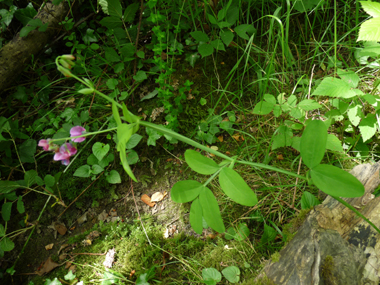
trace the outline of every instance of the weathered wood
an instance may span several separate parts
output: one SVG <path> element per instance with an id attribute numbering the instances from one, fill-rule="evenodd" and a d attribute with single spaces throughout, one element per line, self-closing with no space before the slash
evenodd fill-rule
<path id="1" fill-rule="evenodd" d="M 13 39 L 0 50 L 0 94 L 4 92 L 14 81 L 23 70 L 26 63 L 30 61 L 32 55 L 36 55 L 49 41 L 57 32 L 62 27 L 57 24 L 62 21 L 69 11 L 69 8 L 65 0 L 56 6 L 50 2 L 42 5 L 34 19 L 40 19 L 43 24 L 48 23 L 48 29 L 44 32 L 40 32 L 37 30 L 32 31 L 25 37 L 21 38 L 18 33 Z"/>
<path id="2" fill-rule="evenodd" d="M 309 214 L 293 239 L 280 252 L 280 258 L 278 262 L 269 261 L 258 279 L 266 275 L 274 284 L 287 285 L 335 284 L 340 285 L 379 284 L 380 276 L 380 235 L 366 222 L 350 210 L 328 195 L 322 204 L 315 207 Z M 380 162 L 373 165 L 366 164 L 357 166 L 350 172 L 362 182 L 365 187 L 365 194 L 358 198 L 345 198 L 344 200 L 353 206 L 378 227 L 380 227 L 380 198 L 374 198 L 373 193 L 380 183 L 379 174 Z"/>

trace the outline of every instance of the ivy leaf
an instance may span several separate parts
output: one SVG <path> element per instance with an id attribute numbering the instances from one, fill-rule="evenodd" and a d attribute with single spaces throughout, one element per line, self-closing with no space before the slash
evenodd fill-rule
<path id="1" fill-rule="evenodd" d="M 96 158 L 97 158 L 100 162 L 103 158 L 108 152 L 110 148 L 110 145 L 108 144 L 104 145 L 104 144 L 100 142 L 97 142 L 93 145 L 92 150 L 92 151 Z"/>

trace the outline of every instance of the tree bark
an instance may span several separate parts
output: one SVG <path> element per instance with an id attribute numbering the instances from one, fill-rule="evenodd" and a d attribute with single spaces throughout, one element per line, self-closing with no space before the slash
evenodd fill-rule
<path id="1" fill-rule="evenodd" d="M 357 217 L 355 213 L 328 195 L 323 203 L 312 209 L 294 237 L 280 252 L 279 261 L 275 262 L 271 260 L 265 266 L 263 272 L 257 280 L 266 276 L 267 281 L 277 284 L 298 285 L 335 284 L 340 285 L 379 284 L 380 276 L 380 234 L 361 218 Z M 378 227 L 380 226 L 380 198 L 374 198 L 373 192 L 380 183 L 379 174 L 380 162 L 373 165 L 365 164 L 356 166 L 350 173 L 360 180 L 365 187 L 365 194 L 358 198 L 345 198 L 344 200 L 356 208 L 367 218 Z"/>
<path id="2" fill-rule="evenodd" d="M 31 32 L 25 37 L 21 38 L 18 33 L 13 39 L 0 50 L 0 95 L 6 90 L 6 88 L 10 87 L 17 78 L 19 74 L 23 71 L 25 64 L 29 62 L 32 56 L 37 54 L 49 41 L 56 34 L 60 27 L 58 23 L 62 21 L 69 11 L 68 5 L 64 1 L 56 6 L 50 2 L 42 5 L 34 19 L 40 19 L 43 24 L 48 23 L 48 29 L 44 32 L 39 32 L 37 29 Z"/>

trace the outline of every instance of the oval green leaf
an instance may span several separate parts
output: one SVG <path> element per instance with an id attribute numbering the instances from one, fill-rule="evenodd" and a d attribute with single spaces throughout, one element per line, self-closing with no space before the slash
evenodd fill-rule
<path id="1" fill-rule="evenodd" d="M 184 203 L 189 202 L 197 198 L 201 190 L 205 188 L 202 184 L 197 181 L 193 180 L 183 180 L 185 181 L 180 181 L 175 184 L 174 185 L 171 190 L 171 197 L 174 202 L 180 203 Z"/>
<path id="2" fill-rule="evenodd" d="M 257 204 L 258 200 L 256 195 L 243 179 L 235 170 L 225 167 L 220 171 L 219 178 L 219 182 L 222 189 L 227 196 L 231 198 L 235 202 L 245 206 L 253 206 Z"/>
<path id="3" fill-rule="evenodd" d="M 351 198 L 354 197 L 359 197 L 363 195 L 365 191 L 364 187 L 360 181 L 355 177 L 349 173 L 341 169 L 334 166 L 321 164 L 317 166 L 310 170 L 310 174 L 313 182 L 319 189 L 329 195 L 334 196 Z"/>
<path id="4" fill-rule="evenodd" d="M 112 103 L 112 108 L 113 116 L 117 125 L 117 126 L 121 125 L 121 120 L 117 106 L 115 102 Z"/>
<path id="5" fill-rule="evenodd" d="M 136 182 L 137 182 L 137 180 L 132 171 L 129 165 L 127 160 L 125 148 L 126 144 L 124 143 L 120 143 L 119 141 L 118 148 L 120 147 L 120 152 L 119 150 L 121 162 L 123 166 L 124 169 L 129 176 Z"/>
<path id="6" fill-rule="evenodd" d="M 191 226 L 196 233 L 198 234 L 202 234 L 203 229 L 202 220 L 202 208 L 198 198 L 192 202 L 190 210 L 190 218 L 189 216 Z"/>
<path id="7" fill-rule="evenodd" d="M 300 149 L 301 156 L 305 165 L 309 167 L 310 169 L 317 166 L 321 161 L 325 153 L 327 138 L 327 127 L 322 121 L 318 120 L 313 120 L 308 124 L 303 133 L 301 138 Z"/>
<path id="8" fill-rule="evenodd" d="M 185 151 L 185 159 L 191 169 L 201 174 L 206 175 L 210 175 L 215 173 L 220 168 L 216 162 L 202 155 L 196 151 L 189 149 Z"/>
<path id="9" fill-rule="evenodd" d="M 239 282 L 240 278 L 240 271 L 238 267 L 234 266 L 230 266 L 222 270 L 222 273 L 225 278 L 230 282 L 232 283 L 236 283 Z"/>
<path id="10" fill-rule="evenodd" d="M 217 200 L 216 199 L 210 189 L 204 187 L 204 190 L 200 192 L 199 199 L 202 209 L 202 214 L 208 225 L 214 230 L 220 233 L 226 232 L 225 231 L 225 227 L 222 220 Z"/>

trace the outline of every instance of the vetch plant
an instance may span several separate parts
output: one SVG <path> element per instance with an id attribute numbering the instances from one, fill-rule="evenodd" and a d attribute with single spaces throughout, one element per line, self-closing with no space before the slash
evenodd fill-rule
<path id="1" fill-rule="evenodd" d="M 257 204 L 258 200 L 256 195 L 240 175 L 233 169 L 236 164 L 244 164 L 279 172 L 285 173 L 291 176 L 305 179 L 314 184 L 321 190 L 343 203 L 345 202 L 338 197 L 358 197 L 364 195 L 364 187 L 356 178 L 347 172 L 334 166 L 321 164 L 326 149 L 327 133 L 328 128 L 325 122 L 318 120 L 307 120 L 307 124 L 300 141 L 300 150 L 303 161 L 310 169 L 306 177 L 297 174 L 264 164 L 244 161 L 229 157 L 219 152 L 202 145 L 167 128 L 143 121 L 129 111 L 125 105 L 119 103 L 93 88 L 93 84 L 87 79 L 81 80 L 71 73 L 71 76 L 77 79 L 94 92 L 112 103 L 112 111 L 117 127 L 117 150 L 120 155 L 120 159 L 124 169 L 133 180 L 137 181 L 128 163 L 126 151 L 127 143 L 138 130 L 140 125 L 172 138 L 186 143 L 194 147 L 213 154 L 225 160 L 219 164 L 194 150 L 188 149 L 185 153 L 185 160 L 193 170 L 203 175 L 212 175 L 204 184 L 194 180 L 179 181 L 172 187 L 172 200 L 179 203 L 192 202 L 190 213 L 190 222 L 194 230 L 198 233 L 202 232 L 204 219 L 211 228 L 219 232 L 225 232 L 225 227 L 222 219 L 217 200 L 211 190 L 207 187 L 211 180 L 218 177 L 222 191 L 234 202 L 247 206 L 253 206 Z M 69 70 L 60 65 L 60 56 L 56 60 L 59 70 L 63 70 L 63 74 L 68 74 Z M 123 117 L 119 114 L 118 108 L 122 109 Z M 83 89 L 78 92 L 83 93 Z"/>

